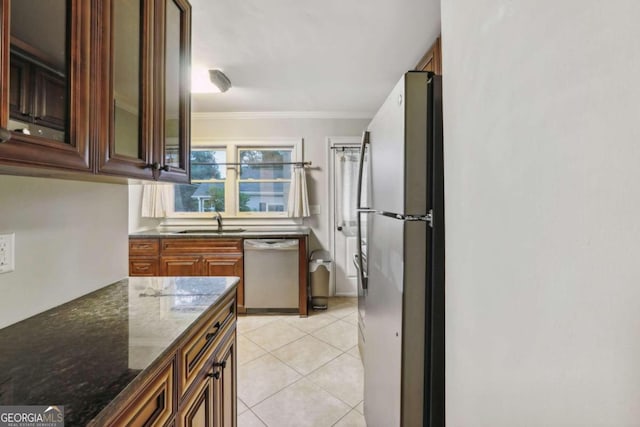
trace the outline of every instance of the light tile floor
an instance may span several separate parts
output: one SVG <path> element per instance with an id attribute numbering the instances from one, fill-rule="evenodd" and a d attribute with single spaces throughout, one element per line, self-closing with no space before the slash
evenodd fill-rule
<path id="1" fill-rule="evenodd" d="M 357 298 L 330 298 L 328 311 L 311 311 L 309 317 L 263 315 L 239 316 L 238 321 L 238 427 L 285 427 L 289 426 L 330 427 L 366 426 L 363 414 L 363 368 L 357 347 Z"/>

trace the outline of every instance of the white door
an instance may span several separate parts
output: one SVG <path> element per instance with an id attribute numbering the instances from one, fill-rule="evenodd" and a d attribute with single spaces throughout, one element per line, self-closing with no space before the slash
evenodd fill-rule
<path id="1" fill-rule="evenodd" d="M 332 246 L 331 250 L 334 268 L 333 276 L 335 295 L 342 296 L 357 296 L 357 272 L 353 263 L 353 256 L 357 252 L 356 221 L 356 193 L 360 137 L 333 137 L 329 139 L 330 179 L 330 190 L 329 194 L 331 210 L 330 221 L 330 230 Z"/>

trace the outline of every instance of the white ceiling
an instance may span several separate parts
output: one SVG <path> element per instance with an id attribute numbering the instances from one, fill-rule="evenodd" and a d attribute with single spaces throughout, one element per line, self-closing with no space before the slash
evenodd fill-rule
<path id="1" fill-rule="evenodd" d="M 193 112 L 303 111 L 342 112 L 346 114 L 371 113 L 376 111 L 403 72 L 413 68 L 440 33 L 440 0 L 192 0 L 193 67 L 221 68 L 232 82 L 233 87 L 226 93 L 192 95 Z"/>

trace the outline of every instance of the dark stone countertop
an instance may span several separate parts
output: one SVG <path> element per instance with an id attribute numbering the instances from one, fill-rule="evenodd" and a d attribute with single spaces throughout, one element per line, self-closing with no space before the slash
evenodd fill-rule
<path id="1" fill-rule="evenodd" d="M 84 426 L 106 408 L 115 406 L 113 402 L 125 399 L 163 357 L 186 333 L 191 325 L 222 298 L 235 289 L 238 277 L 133 277 L 115 283 L 72 301 L 0 330 L 0 405 L 64 405 L 66 426 Z"/>
<path id="2" fill-rule="evenodd" d="M 293 226 L 265 227 L 249 226 L 243 227 L 230 225 L 225 227 L 228 230 L 235 230 L 242 229 L 242 231 L 226 231 L 222 233 L 218 233 L 215 226 L 164 226 L 154 229 L 141 231 L 130 233 L 129 237 L 134 238 L 156 238 L 160 237 L 183 238 L 223 238 L 228 237 L 239 238 L 266 238 L 299 237 L 308 236 L 311 228 L 302 226 Z M 190 231 L 187 233 L 180 233 L 184 231 Z"/>

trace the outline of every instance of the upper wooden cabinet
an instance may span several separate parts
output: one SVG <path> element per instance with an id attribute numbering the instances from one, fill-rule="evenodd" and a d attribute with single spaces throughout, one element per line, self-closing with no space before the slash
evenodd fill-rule
<path id="1" fill-rule="evenodd" d="M 1 37 L 0 50 L 0 82 L 3 88 L 0 106 L 0 128 L 11 130 L 9 141 L 0 144 L 0 172 L 34 175 L 76 172 L 86 172 L 76 177 L 82 179 L 90 172 L 95 180 L 101 176 L 134 178 L 187 183 L 189 179 L 191 7 L 186 0 L 20 0 L 0 0 Z M 48 168 L 40 174 L 37 167 Z"/>
<path id="2" fill-rule="evenodd" d="M 70 171 L 92 172 L 89 132 L 90 28 L 91 2 L 83 0 L 51 0 L 44 2 L 37 0 L 0 0 L 0 84 L 2 88 L 0 95 L 0 128 L 11 130 L 10 140 L 0 143 L 0 165 L 54 168 Z"/>
<path id="3" fill-rule="evenodd" d="M 96 86 L 96 99 L 95 120 L 99 125 L 94 136 L 99 147 L 97 167 L 99 173 L 175 182 L 188 182 L 190 111 L 189 71 L 190 67 L 190 31 L 191 9 L 187 1 L 161 0 L 98 0 L 96 14 L 97 23 L 94 38 L 97 46 L 96 77 L 101 84 Z"/>
<path id="4" fill-rule="evenodd" d="M 185 0 L 158 0 L 157 5 L 157 31 L 155 56 L 159 65 L 155 67 L 157 86 L 155 139 L 159 145 L 155 161 L 161 165 L 164 170 L 159 179 L 164 180 L 188 182 L 188 176 L 190 157 L 190 102 L 190 81 L 191 11 L 189 3 Z"/>
<path id="5" fill-rule="evenodd" d="M 439 36 L 436 40 L 416 66 L 416 71 L 429 71 L 433 72 L 438 75 L 442 75 L 442 58 L 441 43 L 441 39 Z"/>

